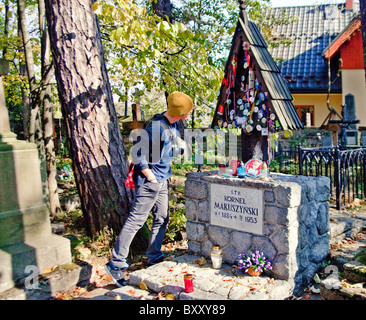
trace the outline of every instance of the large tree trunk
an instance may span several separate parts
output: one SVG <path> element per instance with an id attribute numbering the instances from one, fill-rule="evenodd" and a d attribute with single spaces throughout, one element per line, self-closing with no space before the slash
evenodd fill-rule
<path id="1" fill-rule="evenodd" d="M 105 63 L 98 22 L 92 8 L 92 0 L 48 0 L 46 4 L 46 12 L 59 95 L 62 107 L 62 112 L 65 120 L 75 176 L 87 229 L 90 235 L 101 230 L 106 226 L 112 227 L 115 231 L 119 231 L 127 216 L 133 199 L 133 192 L 125 187 L 124 182 L 127 176 L 128 166 L 126 154 L 114 105 Z"/>

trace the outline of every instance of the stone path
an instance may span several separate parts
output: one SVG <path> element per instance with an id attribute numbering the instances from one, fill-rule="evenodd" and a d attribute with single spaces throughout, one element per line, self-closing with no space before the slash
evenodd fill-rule
<path id="1" fill-rule="evenodd" d="M 95 296 L 91 299 L 111 299 L 132 300 L 143 299 L 147 300 L 159 298 L 159 293 L 162 298 L 167 298 L 167 294 L 172 294 L 176 300 L 283 300 L 291 297 L 293 288 L 289 282 L 271 278 L 267 276 L 253 277 L 247 275 L 241 270 L 224 264 L 220 270 L 213 269 L 210 262 L 202 266 L 198 265 L 199 256 L 186 254 L 175 258 L 171 261 L 166 261 L 155 266 L 135 271 L 130 273 L 129 285 L 123 288 L 114 289 Z M 331 210 L 330 221 L 331 249 L 330 257 L 340 273 L 346 265 L 352 263 L 361 250 L 365 249 L 366 243 L 365 231 L 366 223 L 366 212 L 360 212 L 356 214 Z M 304 295 L 305 299 L 341 299 L 350 299 L 350 290 L 355 298 L 360 298 L 354 294 L 366 290 L 361 288 L 345 288 L 345 283 L 343 282 L 341 290 L 332 289 L 326 290 L 326 280 L 321 286 L 321 294 Z M 195 290 L 191 293 L 184 293 L 183 275 L 187 273 L 191 273 L 195 276 L 193 281 Z M 329 273 L 324 275 L 329 281 Z M 147 290 L 141 290 L 140 286 Z M 358 233 L 360 238 L 356 239 Z"/>
<path id="2" fill-rule="evenodd" d="M 241 270 L 225 264 L 219 269 L 213 269 L 212 264 L 209 262 L 201 266 L 198 263 L 199 257 L 192 255 L 183 255 L 173 259 L 173 261 L 165 261 L 154 266 L 132 272 L 129 276 L 129 285 L 125 287 L 112 290 L 106 293 L 102 296 L 96 296 L 92 299 L 113 299 L 130 300 L 141 299 L 145 300 L 157 298 L 159 294 L 167 299 L 182 300 L 282 300 L 290 296 L 292 287 L 289 282 L 282 280 L 276 280 L 270 277 L 263 275 L 256 277 L 252 277 L 246 274 Z M 193 274 L 193 278 L 194 291 L 190 293 L 184 292 L 184 285 L 183 276 L 188 273 Z"/>

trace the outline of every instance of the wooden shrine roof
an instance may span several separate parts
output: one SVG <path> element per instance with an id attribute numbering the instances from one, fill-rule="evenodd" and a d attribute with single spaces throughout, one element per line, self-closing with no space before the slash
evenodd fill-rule
<path id="1" fill-rule="evenodd" d="M 243 12 L 241 12 L 234 36 L 231 49 L 225 71 L 225 77 L 228 78 L 230 74 L 230 63 L 235 55 L 238 55 L 244 41 L 249 42 L 250 46 L 249 52 L 256 70 L 256 77 L 266 94 L 266 98 L 270 112 L 275 114 L 280 126 L 283 130 L 292 129 L 290 130 L 302 129 L 303 125 L 292 103 L 293 98 L 281 74 L 280 70 L 267 49 L 267 45 L 257 26 L 253 22 L 249 21 L 243 16 Z M 223 82 L 221 89 L 215 114 L 212 125 L 214 127 L 218 122 L 217 112 L 220 104 L 226 99 L 223 96 L 227 95 L 227 90 Z M 240 68 L 244 69 L 243 64 L 238 62 L 237 67 L 237 73 L 240 74 Z M 246 24 L 244 21 L 248 21 Z M 236 89 L 238 93 L 240 92 Z"/>
<path id="2" fill-rule="evenodd" d="M 267 49 L 267 45 L 264 39 L 255 23 L 248 21 L 248 25 L 246 26 L 242 19 L 239 17 L 240 24 L 251 46 L 251 51 L 256 61 L 271 99 L 272 105 L 283 130 L 292 129 L 302 129 L 303 125 L 292 103 L 293 98 L 286 84 L 281 75 L 280 70 Z"/>

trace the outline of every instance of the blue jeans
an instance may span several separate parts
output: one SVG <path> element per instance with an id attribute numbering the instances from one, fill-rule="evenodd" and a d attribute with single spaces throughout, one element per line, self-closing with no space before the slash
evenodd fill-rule
<path id="1" fill-rule="evenodd" d="M 168 207 L 168 182 L 154 183 L 148 181 L 135 190 L 135 199 L 129 215 L 114 245 L 112 252 L 112 258 L 110 262 L 112 265 L 119 268 L 124 266 L 129 252 L 129 248 L 134 237 L 139 229 L 143 226 L 147 219 L 151 210 L 154 217 L 149 241 L 149 246 L 146 253 L 149 261 L 159 258 L 162 255 L 161 248 L 169 218 Z"/>

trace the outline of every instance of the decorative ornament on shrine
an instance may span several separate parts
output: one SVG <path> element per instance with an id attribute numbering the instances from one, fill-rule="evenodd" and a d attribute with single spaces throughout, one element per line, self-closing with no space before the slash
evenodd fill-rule
<path id="1" fill-rule="evenodd" d="M 247 16 L 245 0 L 239 0 L 240 8 L 239 20 L 233 37 L 231 49 L 226 65 L 221 87 L 218 93 L 218 100 L 211 127 L 217 129 L 228 128 L 240 128 L 242 135 L 242 162 L 254 158 L 268 162 L 271 158 L 272 152 L 268 142 L 270 134 L 280 130 L 294 130 L 304 128 L 292 103 L 293 98 L 285 82 L 282 77 L 279 69 L 267 49 L 267 45 L 255 23 L 249 21 Z"/>

